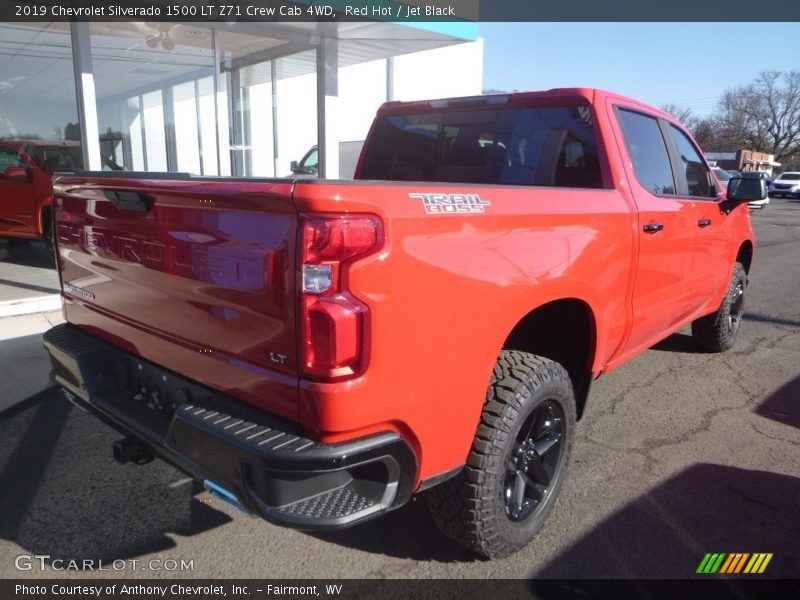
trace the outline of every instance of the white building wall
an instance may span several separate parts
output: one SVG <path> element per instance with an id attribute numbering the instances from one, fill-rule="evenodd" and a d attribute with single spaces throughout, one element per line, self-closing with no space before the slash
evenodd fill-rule
<path id="1" fill-rule="evenodd" d="M 483 40 L 479 39 L 473 42 L 399 56 L 394 59 L 394 100 L 408 101 L 447 97 L 468 96 L 481 94 L 483 81 Z"/>
<path id="2" fill-rule="evenodd" d="M 482 92 L 483 76 L 483 39 L 477 41 L 399 56 L 393 59 L 393 100 L 407 101 L 437 98 L 478 95 Z M 339 69 L 338 134 L 340 145 L 340 178 L 351 178 L 360 149 L 360 144 L 366 137 L 377 110 L 381 104 L 387 100 L 387 60 L 383 59 L 345 67 Z"/>

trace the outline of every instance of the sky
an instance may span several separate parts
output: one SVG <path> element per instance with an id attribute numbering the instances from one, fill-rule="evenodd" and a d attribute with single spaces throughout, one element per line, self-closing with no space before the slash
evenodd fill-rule
<path id="1" fill-rule="evenodd" d="M 689 108 L 700 116 L 712 113 L 725 90 L 749 83 L 763 70 L 800 70 L 800 23 L 479 23 L 479 36 L 484 38 L 484 88 L 511 91 L 541 90 L 556 87 L 597 87 L 623 94 L 656 106 L 670 103 Z"/>

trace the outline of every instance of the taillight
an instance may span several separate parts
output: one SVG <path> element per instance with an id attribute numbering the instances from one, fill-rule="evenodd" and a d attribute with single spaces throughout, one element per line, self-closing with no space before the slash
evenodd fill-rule
<path id="1" fill-rule="evenodd" d="M 383 243 L 382 227 L 379 217 L 368 215 L 302 214 L 301 219 L 302 236 L 301 259 L 301 294 L 300 303 L 302 371 L 307 375 L 317 379 L 330 380 L 344 378 L 356 375 L 365 368 L 369 350 L 369 308 L 352 295 L 348 288 L 348 272 L 349 264 L 376 251 Z"/>

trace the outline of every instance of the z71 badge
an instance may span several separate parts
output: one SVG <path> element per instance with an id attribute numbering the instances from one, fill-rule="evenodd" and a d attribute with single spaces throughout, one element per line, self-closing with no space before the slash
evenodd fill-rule
<path id="1" fill-rule="evenodd" d="M 453 194 L 431 193 L 411 193 L 408 197 L 422 200 L 425 210 L 427 214 L 466 214 L 485 213 L 485 206 L 490 206 L 492 202 L 482 200 L 478 194 Z"/>

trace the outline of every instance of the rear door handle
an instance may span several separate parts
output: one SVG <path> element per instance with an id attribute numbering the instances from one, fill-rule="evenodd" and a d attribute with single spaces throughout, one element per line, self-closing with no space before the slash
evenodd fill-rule
<path id="1" fill-rule="evenodd" d="M 702 219 L 697 222 L 698 227 L 704 228 L 712 224 L 712 221 L 709 219 Z"/>
<path id="2" fill-rule="evenodd" d="M 661 223 L 648 223 L 643 226 L 643 231 L 647 233 L 655 233 L 663 230 L 665 226 Z"/>

